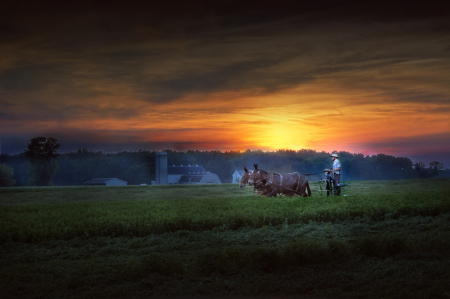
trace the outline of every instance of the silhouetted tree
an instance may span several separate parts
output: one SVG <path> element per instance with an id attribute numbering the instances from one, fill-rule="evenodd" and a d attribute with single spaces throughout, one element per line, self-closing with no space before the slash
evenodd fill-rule
<path id="1" fill-rule="evenodd" d="M 11 179 L 14 174 L 14 172 L 13 168 L 5 164 L 0 164 L 0 187 L 9 187 L 14 185 L 16 181 L 12 179 Z"/>
<path id="2" fill-rule="evenodd" d="M 418 177 L 421 178 L 427 178 L 428 176 L 428 169 L 426 168 L 426 164 L 423 162 L 418 162 L 413 164 L 414 170 L 418 173 Z"/>
<path id="3" fill-rule="evenodd" d="M 30 164 L 27 173 L 29 177 L 29 185 L 42 186 L 53 186 L 52 179 L 59 167 L 57 161 L 59 148 L 60 150 L 60 145 L 55 138 L 37 137 L 30 140 L 25 153 L 30 162 Z"/>
<path id="4" fill-rule="evenodd" d="M 414 163 L 414 167 L 415 171 L 417 171 L 419 179 L 420 178 L 430 178 L 438 176 L 442 172 L 444 172 L 444 166 L 441 162 L 437 161 L 433 161 L 429 163 L 429 167 L 427 168 L 425 163 L 423 162 Z"/>
<path id="5" fill-rule="evenodd" d="M 235 169 L 243 169 L 244 165 L 251 168 L 254 163 L 258 164 L 261 168 L 277 172 L 320 173 L 307 177 L 311 181 L 319 179 L 322 174 L 322 169 L 331 167 L 330 153 L 304 149 L 299 151 L 287 150 L 281 150 L 270 152 L 265 152 L 260 150 L 234 151 L 223 152 L 217 151 L 205 151 L 193 150 L 183 151 L 165 150 L 168 154 L 168 164 L 199 165 L 203 166 L 205 170 L 217 174 L 223 183 L 230 182 Z M 95 178 L 106 177 L 115 177 L 126 180 L 131 184 L 149 183 L 155 179 L 155 151 L 125 151 L 114 154 L 103 153 L 81 149 L 75 152 L 58 155 L 54 147 L 49 156 L 58 157 L 57 170 L 55 176 L 47 175 L 55 185 L 80 185 L 85 181 Z M 437 172 L 442 176 L 450 177 L 450 169 L 441 171 L 442 166 L 440 162 L 431 162 L 429 167 L 424 163 L 413 163 L 408 157 L 398 157 L 382 154 L 369 156 L 340 151 L 339 155 L 342 167 L 341 179 L 346 180 L 368 180 L 391 179 L 426 178 Z M 17 186 L 25 186 L 29 183 L 35 185 L 49 185 L 31 179 L 26 173 L 34 172 L 31 158 L 25 153 L 16 155 L 0 154 L 0 162 L 8 165 L 14 169 L 14 178 Z M 46 157 L 45 151 L 38 151 Z"/>
<path id="6" fill-rule="evenodd" d="M 439 176 L 440 173 L 443 172 L 444 172 L 444 165 L 438 161 L 433 161 L 429 163 L 429 173 L 430 177 L 434 177 Z"/>

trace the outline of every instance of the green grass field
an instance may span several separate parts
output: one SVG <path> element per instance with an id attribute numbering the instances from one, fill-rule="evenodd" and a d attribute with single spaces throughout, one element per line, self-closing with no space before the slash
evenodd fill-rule
<path id="1" fill-rule="evenodd" d="M 96 297 L 136 298 L 152 296 L 271 296 L 373 298 L 450 298 L 450 179 L 425 179 L 420 180 L 367 181 L 349 182 L 341 197 L 320 197 L 318 183 L 312 183 L 313 197 L 295 197 L 269 198 L 256 196 L 249 187 L 240 189 L 237 185 L 90 187 L 0 188 L 0 287 L 3 298 L 28 298 L 59 297 L 63 298 Z"/>

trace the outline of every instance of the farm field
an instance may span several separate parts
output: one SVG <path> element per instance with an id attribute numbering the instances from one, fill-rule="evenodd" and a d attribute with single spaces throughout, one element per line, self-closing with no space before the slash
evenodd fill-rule
<path id="1" fill-rule="evenodd" d="M 38 188 L 0 188 L 0 286 L 3 298 L 81 297 L 120 298 L 138 298 L 152 296 L 270 296 L 369 298 L 450 298 L 450 179 L 425 179 L 418 180 L 366 181 L 348 182 L 341 197 L 319 196 L 319 183 L 312 183 L 313 197 L 271 198 L 255 196 L 249 187 L 243 189 L 231 184 L 200 186 L 54 187 Z"/>

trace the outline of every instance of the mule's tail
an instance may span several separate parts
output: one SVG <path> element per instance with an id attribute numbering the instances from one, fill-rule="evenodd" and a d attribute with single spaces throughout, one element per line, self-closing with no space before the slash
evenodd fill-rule
<path id="1" fill-rule="evenodd" d="M 309 183 L 307 180 L 306 182 L 307 196 L 311 196 L 312 195 L 311 190 L 309 184 Z"/>

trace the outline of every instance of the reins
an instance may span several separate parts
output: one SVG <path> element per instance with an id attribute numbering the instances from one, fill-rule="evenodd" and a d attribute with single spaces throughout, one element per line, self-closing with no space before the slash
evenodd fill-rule
<path id="1" fill-rule="evenodd" d="M 321 174 L 321 172 L 317 173 L 306 174 L 302 174 L 300 175 L 307 176 L 319 174 Z"/>

